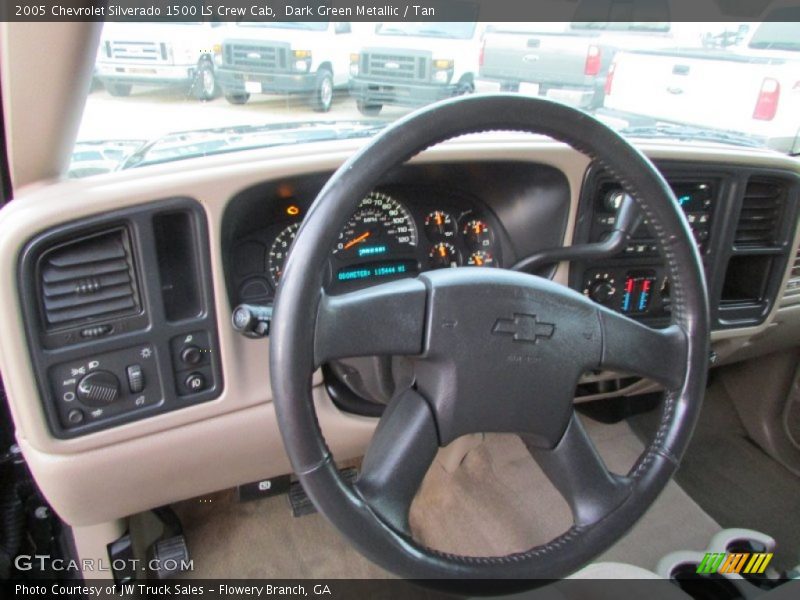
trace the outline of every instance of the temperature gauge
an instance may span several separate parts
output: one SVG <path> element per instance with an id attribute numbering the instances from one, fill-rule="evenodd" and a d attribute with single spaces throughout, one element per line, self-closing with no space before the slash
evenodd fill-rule
<path id="1" fill-rule="evenodd" d="M 452 245 L 446 242 L 440 242 L 432 247 L 429 254 L 429 260 L 431 268 L 437 268 L 456 267 L 460 263 L 458 250 Z"/>
<path id="2" fill-rule="evenodd" d="M 457 231 L 457 227 L 451 216 L 443 211 L 437 210 L 430 213 L 425 217 L 424 224 L 427 236 L 432 240 L 450 239 L 454 237 Z"/>
<path id="3" fill-rule="evenodd" d="M 477 219 L 472 219 L 466 223 L 463 229 L 463 233 L 470 248 L 475 250 L 488 248 L 492 245 L 490 227 L 484 221 Z"/>
<path id="4" fill-rule="evenodd" d="M 490 267 L 494 266 L 494 258 L 488 251 L 479 250 L 472 253 L 468 259 L 468 265 L 473 266 L 479 266 Z"/>

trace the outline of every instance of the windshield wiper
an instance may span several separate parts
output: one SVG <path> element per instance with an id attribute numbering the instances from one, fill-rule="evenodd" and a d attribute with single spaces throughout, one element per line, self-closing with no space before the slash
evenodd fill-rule
<path id="1" fill-rule="evenodd" d="M 619 133 L 629 137 L 650 138 L 666 138 L 680 140 L 700 140 L 749 147 L 763 147 L 763 143 L 757 139 L 745 134 L 685 125 L 669 124 L 658 124 L 643 126 L 633 126 L 620 129 Z"/>

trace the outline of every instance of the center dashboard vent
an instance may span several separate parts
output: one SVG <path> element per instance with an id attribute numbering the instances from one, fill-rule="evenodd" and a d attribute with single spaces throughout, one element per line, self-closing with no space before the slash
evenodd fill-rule
<path id="1" fill-rule="evenodd" d="M 778 244 L 781 220 L 786 202 L 787 194 L 786 186 L 779 182 L 761 179 L 751 179 L 746 187 L 735 236 L 735 246 L 747 248 L 760 247 L 772 247 Z"/>
<path id="2" fill-rule="evenodd" d="M 57 245 L 43 253 L 39 261 L 38 277 L 44 319 L 47 329 L 60 329 L 91 323 L 105 319 L 139 312 L 141 307 L 129 237 L 126 229 L 121 227 Z"/>

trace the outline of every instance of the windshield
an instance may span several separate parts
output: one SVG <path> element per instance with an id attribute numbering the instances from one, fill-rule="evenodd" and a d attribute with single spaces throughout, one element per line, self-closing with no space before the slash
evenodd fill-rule
<path id="1" fill-rule="evenodd" d="M 91 90 L 88 95 L 69 173 L 71 177 L 84 177 L 167 162 L 262 147 L 371 136 L 392 121 L 424 105 L 463 94 L 498 92 L 537 96 L 572 105 L 595 116 L 633 140 L 667 139 L 673 142 L 768 148 L 795 155 L 800 149 L 800 43 L 800 21 L 679 23 L 664 21 L 608 21 L 609 12 L 597 12 L 607 20 L 550 23 L 394 22 L 377 23 L 340 21 L 208 23 L 106 23 L 100 39 Z"/>

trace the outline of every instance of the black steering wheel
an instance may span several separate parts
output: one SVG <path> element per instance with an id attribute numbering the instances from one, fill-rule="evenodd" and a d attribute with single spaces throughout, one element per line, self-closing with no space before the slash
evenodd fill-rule
<path id="1" fill-rule="evenodd" d="M 298 232 L 276 297 L 271 344 L 271 381 L 280 428 L 293 468 L 313 504 L 366 557 L 399 576 L 415 579 L 548 579 L 564 577 L 593 559 L 622 536 L 650 506 L 673 474 L 690 438 L 701 405 L 707 370 L 709 335 L 708 301 L 700 258 L 684 216 L 670 189 L 651 162 L 611 129 L 581 111 L 542 99 L 500 94 L 463 97 L 427 107 L 389 126 L 337 171 L 317 197 Z M 580 294 L 541 277 L 499 269 L 476 268 L 444 269 L 334 297 L 323 291 L 323 270 L 340 230 L 361 201 L 387 172 L 430 146 L 459 135 L 493 130 L 514 130 L 548 135 L 581 151 L 618 179 L 627 193 L 635 199 L 656 236 L 672 286 L 671 326 L 657 331 L 596 304 Z M 571 506 L 574 526 L 547 544 L 502 557 L 471 557 L 441 553 L 413 540 L 408 524 L 409 507 L 438 449 L 462 435 L 479 432 L 519 432 L 541 467 Z M 402 354 L 413 358 L 414 386 L 395 394 L 379 423 L 355 484 L 341 479 L 319 427 L 312 398 L 312 374 L 321 364 L 342 357 Z M 655 437 L 625 477 L 609 472 L 575 414 L 572 399 L 580 375 L 592 369 L 609 369 L 646 376 L 665 386 L 663 415 Z"/>

